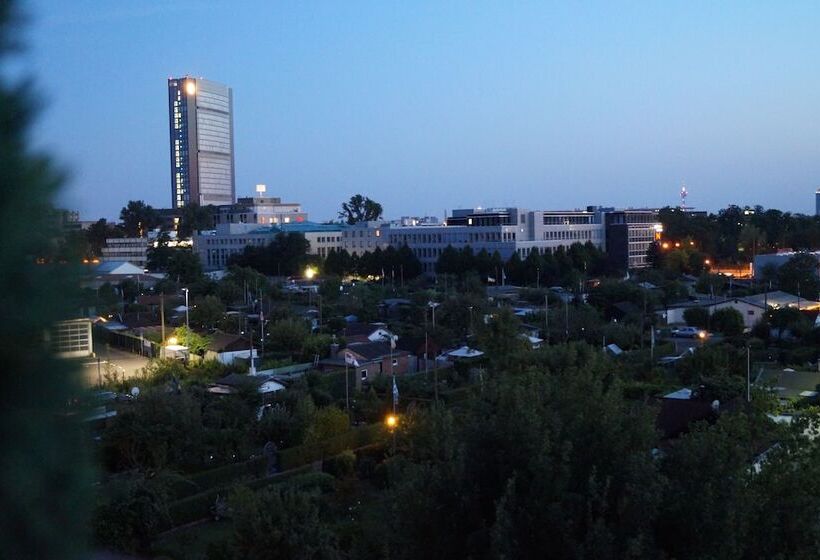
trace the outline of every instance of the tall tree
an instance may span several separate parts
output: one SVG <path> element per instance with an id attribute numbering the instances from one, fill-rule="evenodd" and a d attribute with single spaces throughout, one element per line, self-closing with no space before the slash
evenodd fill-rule
<path id="1" fill-rule="evenodd" d="M 32 83 L 13 83 L 5 67 L 12 49 L 20 46 L 14 27 L 19 21 L 13 1 L 0 2 L 0 208 L 0 237 L 4 241 L 0 255 L 0 306 L 3 316 L 15 318 L 0 325 L 0 356 L 6 382 L 0 398 L 0 501 L 3 505 L 3 514 L 0 518 L 0 549 L 6 558 L 85 558 L 84 548 L 88 534 L 87 519 L 91 478 L 84 452 L 86 437 L 70 415 L 65 414 L 65 404 L 75 392 L 73 366 L 56 359 L 42 335 L 55 321 L 68 316 L 69 294 L 76 289 L 76 283 L 67 273 L 70 267 L 37 265 L 36 258 L 57 234 L 51 219 L 52 199 L 63 180 L 48 157 L 31 149 L 28 132 L 36 111 L 29 97 Z"/>
<path id="2" fill-rule="evenodd" d="M 371 199 L 360 194 L 352 195 L 349 201 L 342 204 L 342 210 L 338 213 L 339 217 L 345 219 L 349 225 L 365 221 L 372 221 L 381 219 L 383 210 L 381 204 Z"/>
<path id="3" fill-rule="evenodd" d="M 159 215 L 155 209 L 141 200 L 136 201 L 130 200 L 120 213 L 120 219 L 127 237 L 135 237 L 144 236 L 146 232 L 158 226 L 159 224 Z"/>

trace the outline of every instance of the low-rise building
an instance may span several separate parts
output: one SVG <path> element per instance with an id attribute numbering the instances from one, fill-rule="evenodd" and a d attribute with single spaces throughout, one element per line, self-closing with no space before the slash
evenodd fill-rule
<path id="1" fill-rule="evenodd" d="M 336 357 L 343 360 L 345 359 L 354 366 L 357 372 L 356 379 L 356 386 L 360 387 L 362 382 L 369 382 L 379 375 L 400 375 L 410 372 L 411 361 L 409 352 L 397 348 L 391 350 L 390 342 L 363 342 L 349 345 L 345 348 L 338 351 Z"/>
<path id="2" fill-rule="evenodd" d="M 299 203 L 282 202 L 280 198 L 274 197 L 257 196 L 251 197 L 239 198 L 236 204 L 217 206 L 214 215 L 214 227 L 223 224 L 245 224 L 274 225 L 308 222 L 308 214 L 303 211 Z"/>
<path id="3" fill-rule="evenodd" d="M 128 262 L 145 269 L 147 265 L 147 261 L 148 239 L 144 237 L 126 237 L 122 238 L 107 238 L 105 246 L 102 249 L 102 254 L 101 261 L 106 262 L 115 261 Z"/>
<path id="4" fill-rule="evenodd" d="M 337 224 L 318 224 L 311 222 L 297 222 L 275 225 L 261 226 L 255 223 L 229 223 L 219 224 L 215 230 L 198 232 L 193 237 L 193 251 L 200 258 L 204 270 L 209 271 L 224 269 L 232 255 L 241 253 L 246 246 L 265 246 L 272 242 L 278 233 L 297 233 L 303 235 L 310 245 L 309 253 L 324 257 L 332 250 L 339 250 L 342 245 L 342 237 L 345 226 Z"/>

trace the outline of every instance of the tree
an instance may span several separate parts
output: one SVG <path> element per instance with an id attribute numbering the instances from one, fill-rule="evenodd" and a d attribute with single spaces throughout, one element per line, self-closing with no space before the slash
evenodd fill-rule
<path id="1" fill-rule="evenodd" d="M 105 218 L 102 218 L 90 226 L 86 232 L 86 236 L 88 240 L 92 254 L 97 257 L 102 256 L 102 249 L 106 244 L 106 240 L 110 238 L 120 238 L 125 235 L 122 229 L 108 223 Z"/>
<path id="2" fill-rule="evenodd" d="M 346 413 L 334 406 L 327 406 L 317 410 L 313 418 L 313 421 L 306 434 L 305 443 L 320 443 L 348 431 L 350 425 L 350 421 Z"/>
<path id="3" fill-rule="evenodd" d="M 706 328 L 709 321 L 709 311 L 703 307 L 692 307 L 685 310 L 683 316 L 687 325 L 702 328 Z"/>
<path id="4" fill-rule="evenodd" d="M 35 261 L 58 235 L 52 216 L 52 201 L 64 179 L 49 157 L 33 149 L 29 130 L 38 108 L 29 95 L 35 89 L 30 81 L 13 81 L 18 72 L 7 72 L 10 54 L 19 49 L 21 39 L 14 27 L 25 19 L 18 12 L 13 1 L 0 2 L 0 187 L 0 235 L 3 241 L 0 262 L 0 309 L 5 317 L 16 317 L 0 326 L 0 357 L 8 383 L 0 398 L 0 452 L 4 458 L 0 476 L 4 514 L 0 523 L 0 549 L 7 558 L 86 558 L 90 494 L 93 481 L 87 454 L 88 435 L 75 420 L 83 414 L 66 414 L 66 404 L 77 392 L 75 366 L 55 358 L 42 336 L 58 320 L 71 317 L 71 296 L 77 289 L 76 278 L 71 275 L 72 267 L 39 265 Z"/>
<path id="5" fill-rule="evenodd" d="M 163 389 L 145 390 L 132 405 L 121 411 L 103 434 L 103 447 L 113 468 L 138 468 L 145 471 L 169 468 L 181 469 L 187 467 L 201 465 L 204 458 L 203 436 L 200 404 L 185 391 L 181 394 L 169 393 Z"/>
<path id="6" fill-rule="evenodd" d="M 342 209 L 338 215 L 340 218 L 345 219 L 347 224 L 352 225 L 359 222 L 373 221 L 381 219 L 383 210 L 381 204 L 359 194 L 351 196 L 350 201 L 342 203 Z"/>
<path id="7" fill-rule="evenodd" d="M 819 297 L 820 289 L 820 281 L 817 276 L 818 268 L 818 262 L 816 257 L 807 253 L 802 253 L 794 256 L 779 268 L 778 275 L 780 289 L 789 293 L 801 296 L 808 299 L 815 299 Z"/>
<path id="8" fill-rule="evenodd" d="M 200 334 L 186 326 L 180 326 L 174 330 L 173 336 L 177 338 L 179 344 L 188 347 L 190 354 L 203 355 L 208 348 L 211 342 L 211 338 Z"/>
<path id="9" fill-rule="evenodd" d="M 285 319 L 274 322 L 268 330 L 268 339 L 272 349 L 294 353 L 300 352 L 304 345 L 305 341 L 310 334 L 308 325 L 303 319 Z"/>
<path id="10" fill-rule="evenodd" d="M 120 218 L 125 233 L 127 237 L 142 237 L 149 231 L 158 226 L 160 222 L 159 215 L 155 209 L 141 200 L 137 201 L 131 200 L 122 209 L 120 213 Z"/>
<path id="11" fill-rule="evenodd" d="M 195 231 L 206 230 L 213 229 L 213 215 L 216 210 L 213 205 L 201 206 L 195 203 L 186 205 L 182 208 L 181 213 L 178 234 L 179 238 L 190 238 Z"/>
<path id="12" fill-rule="evenodd" d="M 224 317 L 225 311 L 225 306 L 217 296 L 208 295 L 194 305 L 189 314 L 189 319 L 192 324 L 201 328 L 209 329 L 213 329 L 221 322 Z"/>
<path id="13" fill-rule="evenodd" d="M 167 274 L 171 280 L 177 281 L 183 285 L 193 284 L 199 280 L 202 276 L 202 265 L 199 257 L 190 250 L 186 249 L 176 249 L 172 255 L 168 258 L 167 265 Z"/>
<path id="14" fill-rule="evenodd" d="M 317 496 L 313 493 L 302 491 L 287 483 L 256 492 L 242 486 L 235 490 L 229 501 L 233 514 L 234 530 L 222 558 L 249 560 L 287 559 L 291 560 L 315 560 L 334 559 L 339 557 L 335 535 L 321 519 Z"/>
<path id="15" fill-rule="evenodd" d="M 738 310 L 731 308 L 724 308 L 716 310 L 712 313 L 711 320 L 712 329 L 727 336 L 736 336 L 743 333 L 745 327 L 742 314 Z"/>

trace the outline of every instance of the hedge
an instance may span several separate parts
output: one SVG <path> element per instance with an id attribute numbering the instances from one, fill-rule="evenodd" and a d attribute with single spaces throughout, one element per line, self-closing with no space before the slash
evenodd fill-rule
<path id="1" fill-rule="evenodd" d="M 170 523 L 169 529 L 175 527 L 203 519 L 209 516 L 218 495 L 222 495 L 226 499 L 231 489 L 231 485 L 217 488 L 213 488 L 193 495 L 171 503 L 168 508 Z M 291 477 L 311 471 L 310 465 L 306 465 L 300 468 L 248 482 L 247 486 L 253 489 L 258 489 L 268 485 L 283 482 Z"/>
<path id="2" fill-rule="evenodd" d="M 354 449 L 375 443 L 386 437 L 386 432 L 381 424 L 371 424 L 354 428 L 345 433 L 315 444 L 306 444 L 279 451 L 279 467 L 283 470 L 287 470 L 328 457 L 337 455 L 347 449 Z"/>
<path id="3" fill-rule="evenodd" d="M 335 456 L 346 450 L 362 447 L 369 447 L 385 438 L 385 432 L 381 424 L 372 424 L 355 428 L 345 433 L 325 441 L 314 444 L 297 446 L 279 452 L 279 467 L 282 472 L 269 476 L 263 476 L 267 460 L 265 457 L 256 457 L 242 463 L 228 465 L 197 474 L 190 479 L 202 491 L 170 503 L 168 509 L 170 525 L 167 529 L 196 521 L 207 517 L 218 495 L 226 497 L 233 483 L 246 476 L 255 478 L 247 482 L 247 486 L 256 490 L 272 484 L 280 483 L 290 477 L 311 471 L 311 462 Z"/>

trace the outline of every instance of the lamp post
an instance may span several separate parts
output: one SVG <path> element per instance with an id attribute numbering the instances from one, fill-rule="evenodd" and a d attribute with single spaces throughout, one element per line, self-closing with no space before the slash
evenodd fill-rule
<path id="1" fill-rule="evenodd" d="M 435 328 L 435 310 L 440 304 L 436 302 L 430 301 L 429 300 L 428 305 L 432 310 L 432 326 L 434 330 Z"/>
<path id="2" fill-rule="evenodd" d="M 189 320 L 189 290 L 186 286 L 186 288 L 181 288 L 184 290 L 185 294 L 185 302 L 186 312 L 185 310 L 186 318 L 186 328 L 190 329 Z"/>

